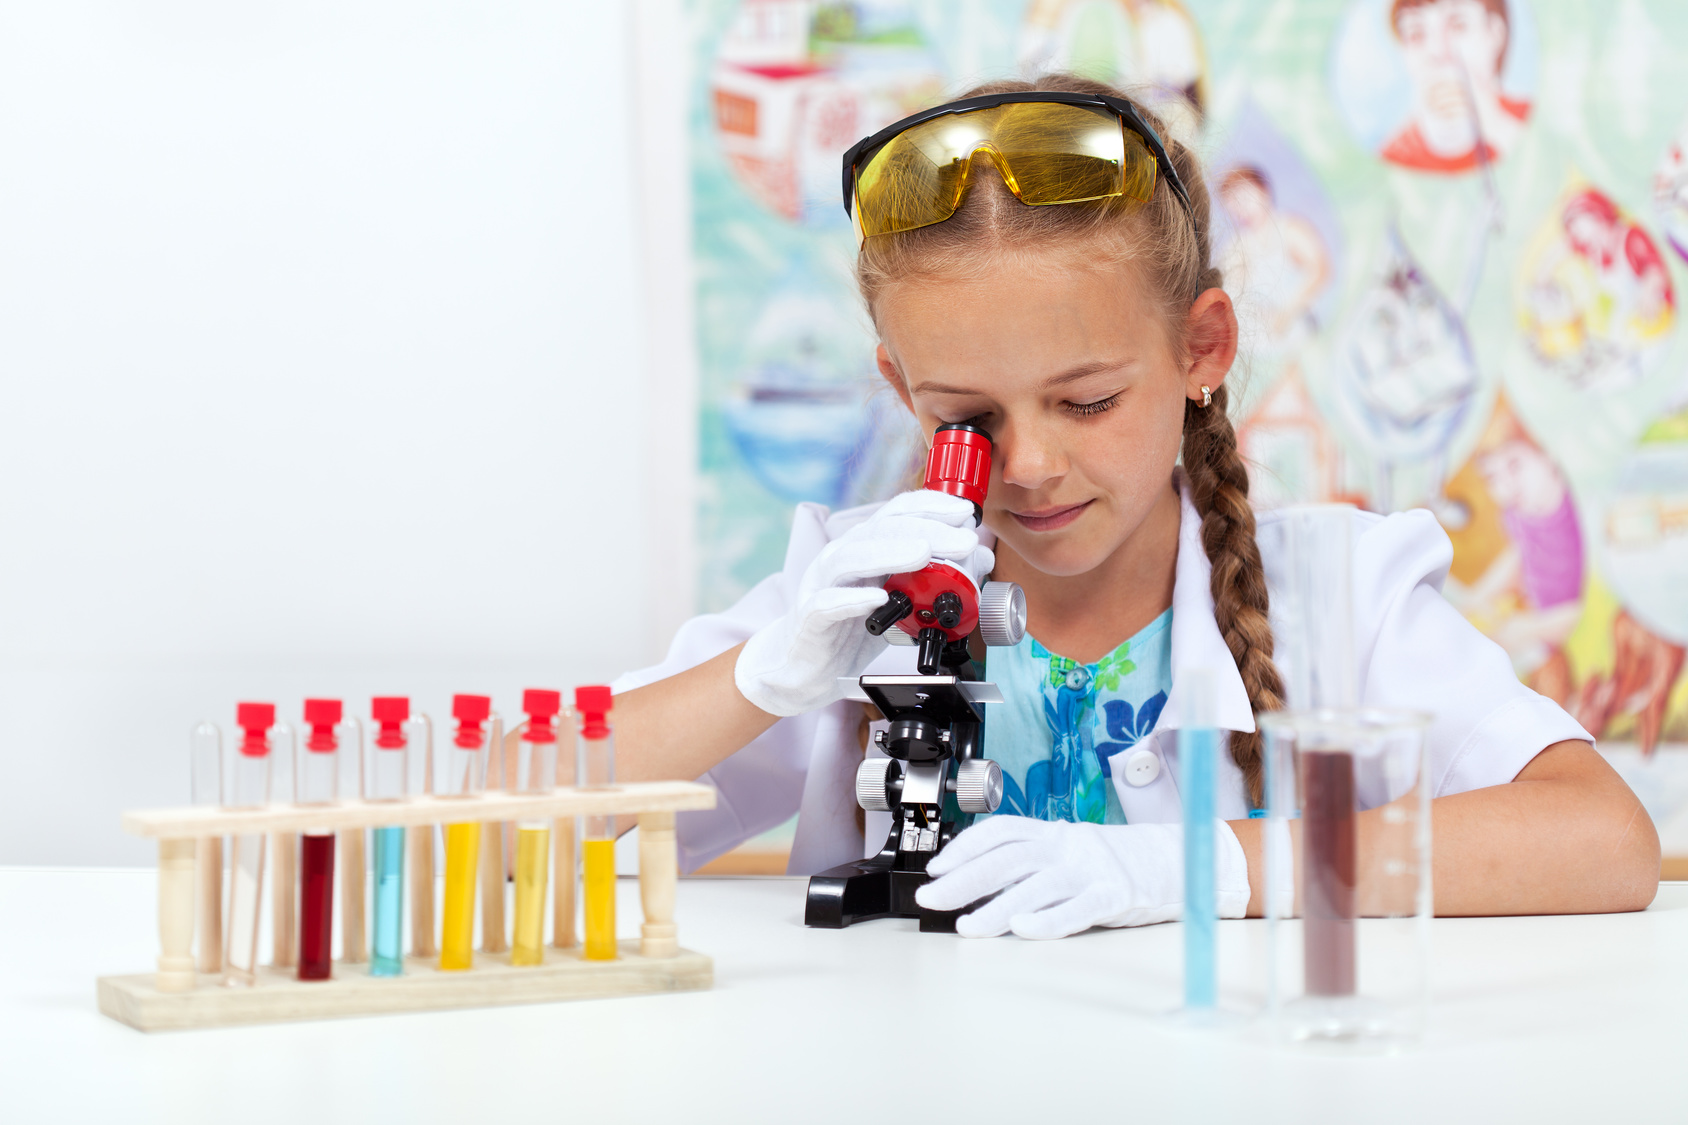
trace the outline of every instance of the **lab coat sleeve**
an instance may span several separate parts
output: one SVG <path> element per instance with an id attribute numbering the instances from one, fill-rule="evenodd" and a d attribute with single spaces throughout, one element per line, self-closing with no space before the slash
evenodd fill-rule
<path id="1" fill-rule="evenodd" d="M 1520 683 L 1504 650 L 1469 623 L 1440 593 L 1452 562 L 1452 544 L 1430 512 L 1418 510 L 1381 517 L 1362 513 L 1356 516 L 1353 578 L 1357 651 L 1362 700 L 1367 705 L 1432 712 L 1426 745 L 1433 797 L 1510 782 L 1541 750 L 1561 740 L 1594 739 L 1558 705 Z"/>
<path id="2" fill-rule="evenodd" d="M 768 731 L 697 779 L 718 791 L 716 809 L 680 812 L 676 823 L 680 868 L 688 873 L 753 837 L 786 822 L 798 812 L 819 713 L 780 719 Z M 794 515 L 793 529 L 783 570 L 764 579 L 727 610 L 690 619 L 679 629 L 662 664 L 622 675 L 611 686 L 618 693 L 654 683 L 699 665 L 741 643 L 792 608 L 801 576 L 828 540 L 828 509 L 816 504 L 800 504 Z"/>

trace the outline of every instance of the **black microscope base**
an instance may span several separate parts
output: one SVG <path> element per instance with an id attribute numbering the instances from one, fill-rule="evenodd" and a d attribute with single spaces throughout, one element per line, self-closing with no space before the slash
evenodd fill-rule
<path id="1" fill-rule="evenodd" d="M 920 932 L 954 933 L 956 920 L 964 911 L 933 911 L 920 907 L 915 900 L 915 891 L 930 879 L 924 870 L 896 870 L 893 859 L 881 856 L 843 864 L 813 876 L 809 880 L 805 913 L 805 925 L 818 928 L 843 928 L 858 922 L 887 917 L 910 917 L 918 919 Z"/>

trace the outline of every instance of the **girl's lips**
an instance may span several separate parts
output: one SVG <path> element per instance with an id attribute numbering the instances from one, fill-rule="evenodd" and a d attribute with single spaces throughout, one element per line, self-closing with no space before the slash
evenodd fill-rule
<path id="1" fill-rule="evenodd" d="M 1024 527 L 1033 531 L 1052 531 L 1066 526 L 1076 520 L 1093 501 L 1086 501 L 1078 504 L 1032 512 L 1013 512 L 1009 513 Z"/>

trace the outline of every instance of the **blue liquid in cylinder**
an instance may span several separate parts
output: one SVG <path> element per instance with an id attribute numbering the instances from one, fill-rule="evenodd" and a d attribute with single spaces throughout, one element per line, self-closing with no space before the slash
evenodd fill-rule
<path id="1" fill-rule="evenodd" d="M 371 976 L 394 976 L 402 973 L 403 907 L 405 829 L 400 826 L 374 829 L 374 899 L 373 944 L 371 956 Z"/>
<path id="2" fill-rule="evenodd" d="M 1217 1002 L 1216 958 L 1217 912 L 1215 837 L 1215 796 L 1217 736 L 1213 729 L 1187 729 L 1178 731 L 1185 865 L 1184 952 L 1185 1008 L 1213 1009 Z"/>

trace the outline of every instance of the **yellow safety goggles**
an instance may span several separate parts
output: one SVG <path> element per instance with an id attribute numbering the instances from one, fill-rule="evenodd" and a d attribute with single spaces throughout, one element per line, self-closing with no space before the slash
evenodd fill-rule
<path id="1" fill-rule="evenodd" d="M 1118 197 L 1148 201 L 1159 173 L 1194 220 L 1188 195 L 1157 134 L 1125 99 L 1059 92 L 1036 91 L 969 98 L 916 113 L 857 143 L 843 157 L 844 206 L 863 242 L 868 236 L 911 230 L 942 222 L 953 216 L 963 199 L 974 153 L 985 152 L 1015 196 L 1027 205 L 1042 206 Z"/>

